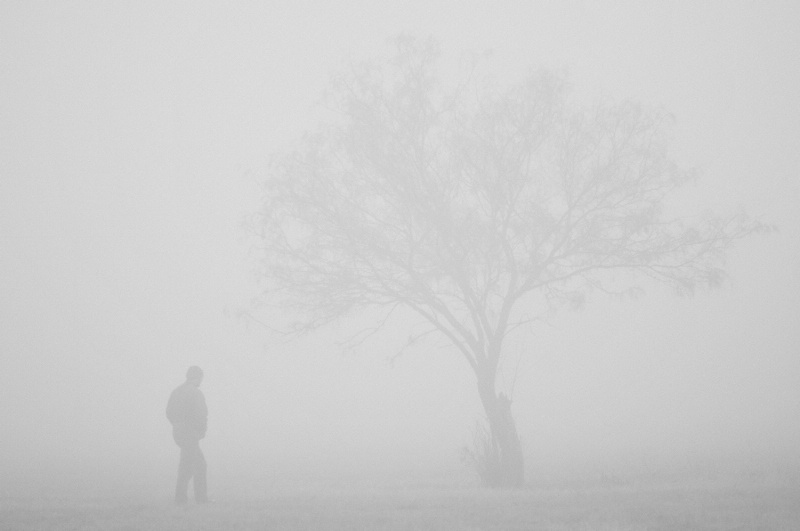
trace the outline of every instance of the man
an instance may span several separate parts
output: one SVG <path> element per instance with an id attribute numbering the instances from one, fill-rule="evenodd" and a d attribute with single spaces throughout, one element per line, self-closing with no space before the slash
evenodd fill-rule
<path id="1" fill-rule="evenodd" d="M 186 381 L 171 393 L 166 410 L 166 415 L 173 427 L 173 438 L 181 450 L 177 481 L 175 493 L 175 502 L 179 505 L 186 505 L 188 497 L 188 488 L 189 480 L 193 478 L 193 487 L 196 503 L 207 503 L 206 468 L 206 461 L 198 443 L 205 436 L 207 425 L 207 409 L 204 396 L 199 387 L 203 379 L 203 372 L 198 366 L 193 366 L 188 369 L 186 376 Z"/>

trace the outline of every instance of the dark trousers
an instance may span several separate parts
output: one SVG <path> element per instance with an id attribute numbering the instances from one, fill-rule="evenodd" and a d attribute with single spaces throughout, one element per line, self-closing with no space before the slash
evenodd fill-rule
<path id="1" fill-rule="evenodd" d="M 186 503 L 188 498 L 188 485 L 191 478 L 193 481 L 193 487 L 195 500 L 201 503 L 207 501 L 206 468 L 206 462 L 203 454 L 199 446 L 199 440 L 191 440 L 187 441 L 180 441 L 179 445 L 181 449 L 176 488 L 175 493 L 175 499 L 177 503 Z"/>

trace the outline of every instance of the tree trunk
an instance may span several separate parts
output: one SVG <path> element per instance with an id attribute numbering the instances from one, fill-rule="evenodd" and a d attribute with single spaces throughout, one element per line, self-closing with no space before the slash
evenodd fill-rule
<path id="1" fill-rule="evenodd" d="M 518 488 L 524 485 L 524 459 L 520 442 L 510 407 L 512 401 L 503 393 L 497 394 L 494 387 L 494 375 L 490 378 L 481 378 L 479 382 L 479 392 L 489 425 L 488 440 L 484 441 L 481 459 L 482 463 L 478 471 L 484 486 L 504 488 Z"/>

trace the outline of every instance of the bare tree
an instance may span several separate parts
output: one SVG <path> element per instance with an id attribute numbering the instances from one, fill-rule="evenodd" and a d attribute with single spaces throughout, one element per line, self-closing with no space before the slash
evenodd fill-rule
<path id="1" fill-rule="evenodd" d="M 399 306 L 413 310 L 435 332 L 444 336 L 474 372 L 489 428 L 480 474 L 485 485 L 518 487 L 523 484 L 523 456 L 507 396 L 496 389 L 496 377 L 508 334 L 536 317 L 540 311 L 578 303 L 592 290 L 621 292 L 635 288 L 644 276 L 673 286 L 687 294 L 699 286 L 717 286 L 723 278 L 722 254 L 734 241 L 762 228 L 741 214 L 729 218 L 669 219 L 663 202 L 692 175 L 675 163 L 669 150 L 670 117 L 630 102 L 572 105 L 563 75 L 538 70 L 512 86 L 497 86 L 473 68 L 449 87 L 439 78 L 440 62 L 436 43 L 400 38 L 390 58 L 361 64 L 333 78 L 328 100 L 336 118 L 306 136 L 295 150 L 277 157 L 269 178 L 259 229 L 264 245 L 265 297 L 300 318 L 293 331 L 306 332 L 357 310 L 374 309 L 387 316 Z"/>

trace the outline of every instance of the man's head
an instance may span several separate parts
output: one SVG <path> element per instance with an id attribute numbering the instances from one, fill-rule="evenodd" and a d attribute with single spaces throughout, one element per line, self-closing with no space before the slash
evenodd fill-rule
<path id="1" fill-rule="evenodd" d="M 203 372 L 201 368 L 197 366 L 191 366 L 187 371 L 186 376 L 186 380 L 190 383 L 199 386 L 202 381 L 203 377 Z"/>

